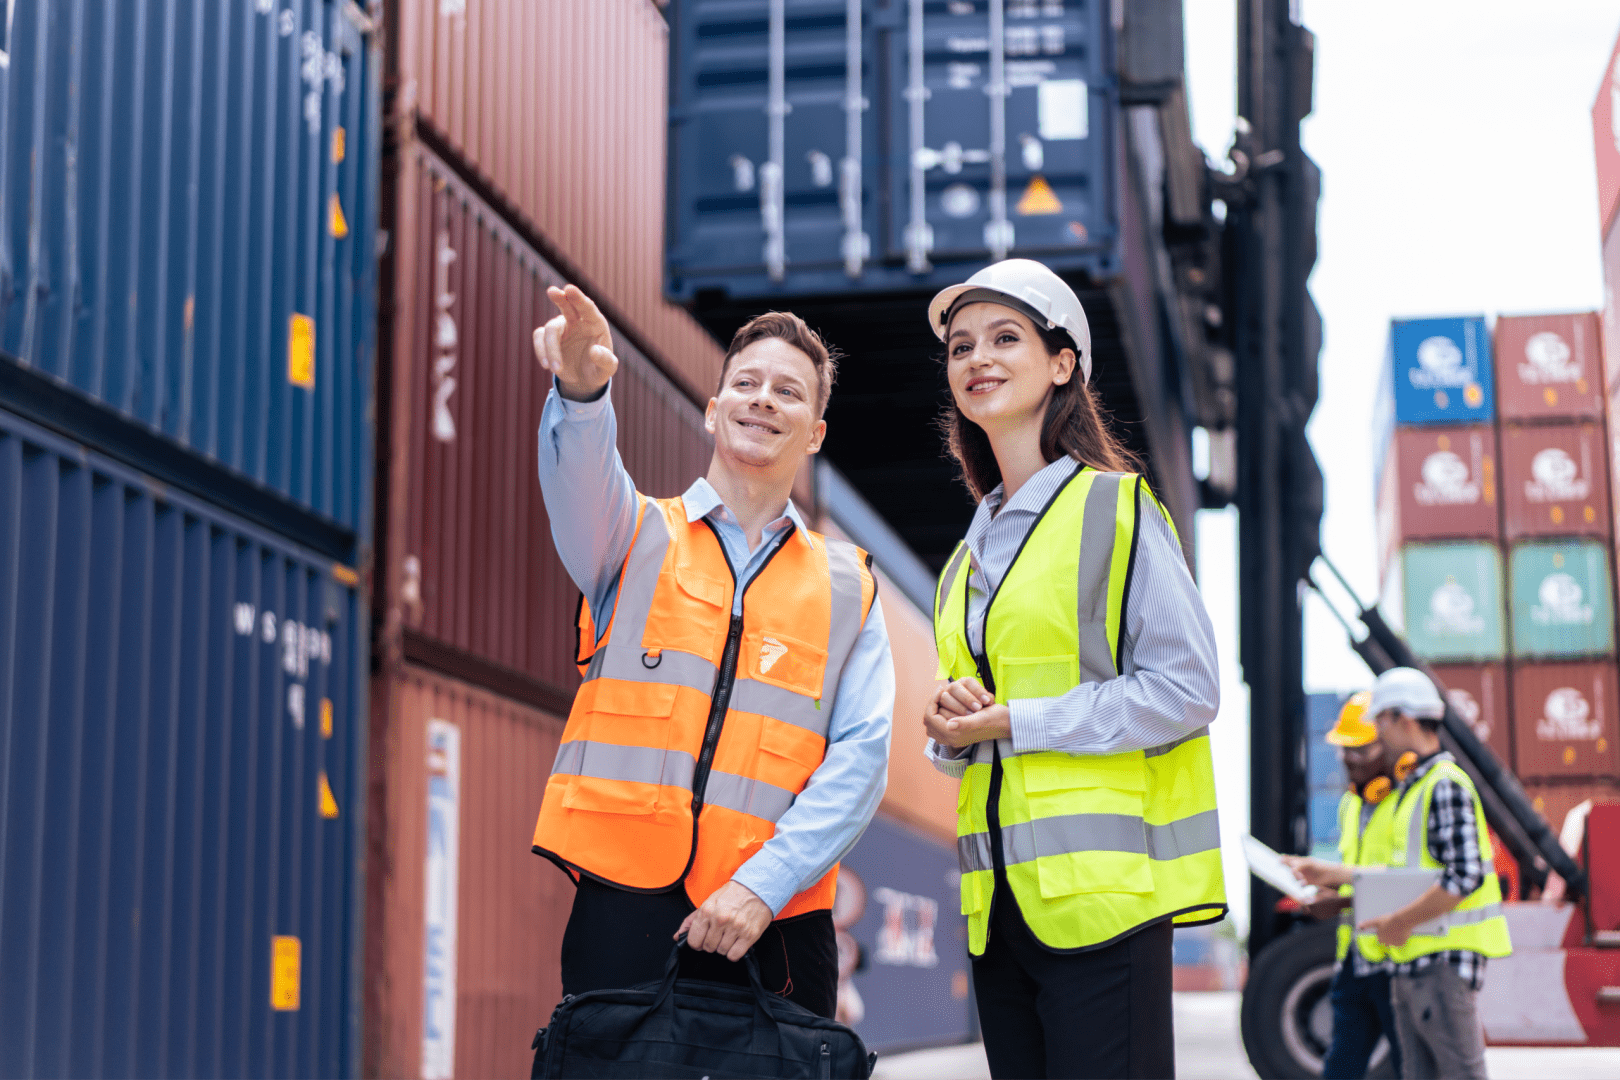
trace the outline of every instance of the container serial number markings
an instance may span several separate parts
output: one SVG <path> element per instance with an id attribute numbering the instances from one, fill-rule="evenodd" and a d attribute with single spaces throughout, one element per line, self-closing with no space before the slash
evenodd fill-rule
<path id="1" fill-rule="evenodd" d="M 312 317 L 295 312 L 289 319 L 288 380 L 292 385 L 311 390 L 315 387 L 315 324 Z"/>
<path id="2" fill-rule="evenodd" d="M 300 1006 L 301 976 L 301 941 L 297 936 L 277 935 L 272 938 L 271 989 L 270 995 L 272 1008 L 276 1011 L 297 1011 Z"/>

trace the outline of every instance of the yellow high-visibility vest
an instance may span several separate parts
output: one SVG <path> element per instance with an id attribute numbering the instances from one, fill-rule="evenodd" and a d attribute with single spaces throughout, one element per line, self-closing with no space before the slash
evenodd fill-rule
<path id="1" fill-rule="evenodd" d="M 1182 926 L 1216 921 L 1226 913 L 1212 761 L 1206 727 L 1166 746 L 1102 756 L 1043 751 L 1001 756 L 994 741 L 977 743 L 959 790 L 958 833 L 962 910 L 969 918 L 969 952 L 979 956 L 985 949 L 994 882 L 990 795 L 1000 786 L 994 810 L 1008 883 L 1030 930 L 1049 949 L 1077 951 L 1104 946 L 1147 924 L 1169 919 Z M 1163 514 L 1138 475 L 1077 470 L 1043 510 L 988 605 L 982 657 L 974 657 L 967 636 L 967 546 L 959 545 L 941 576 L 934 603 L 941 678 L 977 677 L 1000 701 L 1059 696 L 1081 684 L 1110 680 L 1132 668 L 1123 623 L 1137 538 L 1139 491 Z"/>
<path id="2" fill-rule="evenodd" d="M 1339 810 L 1340 834 L 1339 849 L 1343 866 L 1385 866 L 1389 864 L 1392 847 L 1392 828 L 1397 802 L 1393 796 L 1387 796 L 1375 805 L 1368 818 L 1366 830 L 1361 829 L 1361 811 L 1364 801 L 1353 792 L 1347 791 L 1341 799 Z M 1338 930 L 1336 959 L 1342 961 L 1347 955 L 1350 942 L 1353 937 L 1362 956 L 1375 963 L 1386 959 L 1386 949 L 1378 942 L 1375 934 L 1354 932 L 1353 910 L 1347 907 L 1341 914 Z M 1339 894 L 1347 898 L 1353 895 L 1352 885 L 1340 886 Z"/>
<path id="3" fill-rule="evenodd" d="M 1434 787 L 1442 777 L 1461 785 L 1472 796 L 1479 849 L 1484 866 L 1484 882 L 1445 917 L 1449 932 L 1442 935 L 1413 935 L 1405 944 L 1388 949 L 1389 958 L 1401 964 L 1432 953 L 1453 950 L 1473 951 L 1492 958 L 1508 956 L 1512 951 L 1509 931 L 1503 910 L 1500 884 L 1494 869 L 1493 851 L 1480 798 L 1470 778 L 1448 754 L 1441 757 L 1422 778 L 1401 794 L 1391 825 L 1392 848 L 1389 866 L 1438 869 L 1443 865 L 1433 858 L 1427 842 L 1427 824 Z"/>

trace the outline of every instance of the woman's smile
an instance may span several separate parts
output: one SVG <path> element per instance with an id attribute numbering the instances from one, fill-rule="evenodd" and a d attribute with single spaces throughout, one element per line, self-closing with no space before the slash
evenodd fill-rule
<path id="1" fill-rule="evenodd" d="M 1003 377 L 988 375 L 973 377 L 966 384 L 965 389 L 967 393 L 977 396 L 990 393 L 1008 381 Z"/>

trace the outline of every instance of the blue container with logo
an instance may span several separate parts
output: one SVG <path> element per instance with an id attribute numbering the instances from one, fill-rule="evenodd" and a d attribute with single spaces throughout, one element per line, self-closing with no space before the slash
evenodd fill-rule
<path id="1" fill-rule="evenodd" d="M 1394 426 L 1487 423 L 1495 417 L 1493 358 L 1490 333 L 1483 315 L 1458 317 L 1393 320 L 1374 415 L 1374 445 L 1381 450 L 1388 446 Z"/>

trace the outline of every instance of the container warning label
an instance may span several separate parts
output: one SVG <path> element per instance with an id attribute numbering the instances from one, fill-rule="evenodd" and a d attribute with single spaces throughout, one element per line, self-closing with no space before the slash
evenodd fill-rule
<path id="1" fill-rule="evenodd" d="M 1060 213 L 1063 209 L 1063 204 L 1044 177 L 1036 174 L 1029 183 L 1015 207 L 1017 213 L 1026 216 L 1051 215 Z"/>
<path id="2" fill-rule="evenodd" d="M 332 736 L 334 728 L 333 711 L 333 706 L 330 698 L 322 698 L 320 705 L 320 724 L 322 737 L 329 740 Z"/>
<path id="3" fill-rule="evenodd" d="M 331 236 L 338 239 L 348 236 L 349 230 L 338 193 L 334 192 L 330 195 L 329 206 L 329 231 Z"/>
<path id="4" fill-rule="evenodd" d="M 290 319 L 288 357 L 288 381 L 293 385 L 313 391 L 315 379 L 314 361 L 315 325 L 312 317 L 294 312 Z"/>
<path id="5" fill-rule="evenodd" d="M 301 942 L 297 936 L 279 936 L 272 937 L 271 990 L 271 1006 L 276 1011 L 297 1011 L 300 1006 L 301 969 Z"/>
<path id="6" fill-rule="evenodd" d="M 326 819 L 335 819 L 339 817 L 339 808 L 326 774 L 323 770 L 319 775 L 319 801 L 321 816 Z"/>

